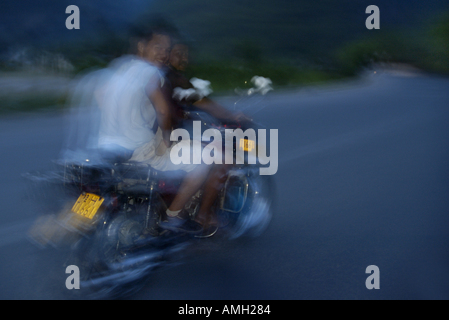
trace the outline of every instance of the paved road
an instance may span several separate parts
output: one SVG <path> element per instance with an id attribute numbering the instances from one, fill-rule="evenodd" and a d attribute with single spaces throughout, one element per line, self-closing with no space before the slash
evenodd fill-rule
<path id="1" fill-rule="evenodd" d="M 263 103 L 265 107 L 255 117 L 270 128 L 279 129 L 279 170 L 275 176 L 278 205 L 270 227 L 258 238 L 246 241 L 223 242 L 213 238 L 191 252 L 180 265 L 159 270 L 132 299 L 449 299 L 449 107 L 449 79 L 423 75 L 409 75 L 378 72 L 348 85 L 304 88 L 295 92 L 272 93 Z M 63 139 L 64 127 L 61 114 L 11 116 L 0 120 L 0 130 L 2 157 L 0 171 L 0 299 L 69 299 L 74 297 L 65 288 L 65 274 L 59 257 L 51 250 L 38 250 L 25 237 L 25 232 L 35 217 L 37 209 L 24 196 L 27 184 L 19 178 L 21 173 L 47 167 L 50 160 L 58 155 Z M 365 269 L 370 265 L 377 265 L 380 271 L 380 290 L 367 290 Z M 223 99 L 221 103 L 230 105 L 231 99 Z"/>

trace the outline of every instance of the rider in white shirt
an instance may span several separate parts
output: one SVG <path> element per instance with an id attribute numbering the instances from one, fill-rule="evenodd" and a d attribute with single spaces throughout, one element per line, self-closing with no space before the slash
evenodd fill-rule
<path id="1" fill-rule="evenodd" d="M 152 140 L 154 137 L 153 127 L 156 120 L 156 111 L 146 93 L 145 88 L 149 80 L 158 73 L 157 68 L 144 60 L 136 56 L 129 56 L 125 59 L 122 59 L 101 93 L 103 96 L 100 103 L 101 115 L 101 121 L 99 135 L 99 146 L 106 149 L 117 145 L 132 151 Z"/>
<path id="2" fill-rule="evenodd" d="M 197 232 L 201 231 L 202 226 L 186 218 L 181 211 L 187 202 L 201 187 L 206 180 L 211 167 L 204 164 L 173 164 L 170 158 L 170 151 L 173 146 L 170 137 L 172 127 L 171 120 L 172 108 L 171 103 L 164 95 L 161 89 L 164 80 L 159 71 L 166 63 L 170 48 L 170 37 L 166 34 L 154 32 L 140 33 L 137 43 L 137 54 L 119 59 L 112 68 L 112 74 L 109 80 L 96 92 L 101 112 L 101 123 L 98 143 L 101 150 L 113 153 L 116 149 L 121 155 L 126 154 L 123 160 L 132 160 L 149 164 L 155 169 L 164 171 L 183 170 L 187 173 L 177 194 L 167 211 L 168 221 L 160 226 L 170 229 Z M 178 143 L 186 143 L 190 145 L 190 141 L 183 140 Z M 154 130 L 156 124 L 158 128 Z"/>

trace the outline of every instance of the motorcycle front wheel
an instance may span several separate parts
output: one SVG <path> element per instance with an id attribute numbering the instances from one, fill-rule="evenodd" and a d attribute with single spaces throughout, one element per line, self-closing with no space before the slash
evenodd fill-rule
<path id="1" fill-rule="evenodd" d="M 219 214 L 226 223 L 230 238 L 235 239 L 242 236 L 257 237 L 267 228 L 271 220 L 273 214 L 276 195 L 274 181 L 272 176 L 261 176 L 256 173 L 253 174 L 249 173 L 241 176 L 237 176 L 232 185 L 226 187 Z"/>

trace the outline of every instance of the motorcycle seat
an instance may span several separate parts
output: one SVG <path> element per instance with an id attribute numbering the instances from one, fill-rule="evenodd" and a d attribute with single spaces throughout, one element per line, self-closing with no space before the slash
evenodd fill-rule
<path id="1" fill-rule="evenodd" d="M 114 165 L 114 170 L 118 171 L 123 177 L 125 177 L 143 180 L 151 179 L 158 180 L 163 180 L 178 179 L 184 176 L 185 172 L 180 170 L 174 171 L 162 171 L 155 169 L 149 165 L 144 163 L 133 161 L 126 161 L 128 162 L 118 163 Z"/>

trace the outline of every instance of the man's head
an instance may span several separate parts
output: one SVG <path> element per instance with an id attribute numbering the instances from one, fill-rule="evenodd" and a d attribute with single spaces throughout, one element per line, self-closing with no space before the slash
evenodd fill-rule
<path id="1" fill-rule="evenodd" d="M 158 67 L 164 66 L 168 61 L 171 46 L 171 42 L 169 34 L 162 31 L 154 30 L 146 30 L 142 31 L 138 30 L 132 37 L 132 41 L 134 42 L 135 52 L 137 55 L 153 64 Z"/>
<path id="2" fill-rule="evenodd" d="M 175 69 L 179 71 L 185 71 L 185 70 L 188 65 L 189 59 L 188 55 L 189 53 L 188 46 L 185 44 L 181 43 L 177 43 L 175 44 L 174 44 L 170 52 L 169 58 L 169 62 L 171 66 Z"/>

